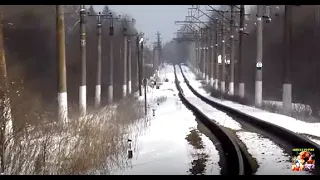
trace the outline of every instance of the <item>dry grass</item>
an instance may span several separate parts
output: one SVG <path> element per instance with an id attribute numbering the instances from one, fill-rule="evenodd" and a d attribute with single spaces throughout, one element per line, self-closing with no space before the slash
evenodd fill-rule
<path id="1" fill-rule="evenodd" d="M 312 115 L 312 111 L 309 110 L 311 109 L 308 109 L 307 105 L 301 104 L 295 104 L 297 105 L 293 106 L 290 116 L 297 119 L 302 120 L 306 122 L 319 122 L 319 119 L 313 116 Z M 280 107 L 277 103 L 263 102 L 262 105 L 261 109 L 271 112 L 285 115 L 289 115 L 283 112 L 281 106 Z"/>
<path id="2" fill-rule="evenodd" d="M 138 134 L 134 133 L 142 130 L 146 124 L 144 121 L 141 104 L 132 98 L 122 100 L 117 106 L 105 107 L 99 110 L 90 112 L 85 118 L 79 119 L 72 119 L 70 124 L 64 125 L 56 123 L 43 123 L 35 127 L 29 127 L 16 133 L 15 141 L 8 146 L 9 151 L 6 155 L 6 163 L 5 174 L 100 174 L 108 174 L 114 169 L 124 168 L 126 166 L 127 152 L 128 145 L 127 140 L 130 139 L 134 142 Z"/>
<path id="3" fill-rule="evenodd" d="M 211 93 L 211 96 L 218 98 L 227 100 L 237 102 L 241 104 L 247 105 L 251 105 L 251 101 L 250 103 L 249 99 L 243 99 L 238 96 L 232 96 L 227 94 L 221 93 L 221 91 L 215 89 L 209 85 L 205 83 L 202 83 L 202 87 L 203 87 L 205 91 Z"/>
<path id="4" fill-rule="evenodd" d="M 160 104 L 166 101 L 167 100 L 167 96 L 160 96 L 162 97 L 157 97 L 156 101 L 158 105 L 159 104 Z"/>
<path id="5" fill-rule="evenodd" d="M 198 73 L 194 72 L 195 75 L 196 73 L 196 80 L 203 82 L 204 80 L 201 73 Z"/>

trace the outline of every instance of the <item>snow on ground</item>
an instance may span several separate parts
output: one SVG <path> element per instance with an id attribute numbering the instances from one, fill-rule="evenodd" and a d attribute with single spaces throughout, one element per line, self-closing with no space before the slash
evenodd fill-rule
<path id="1" fill-rule="evenodd" d="M 198 157 L 194 153 L 195 151 L 201 154 L 207 154 L 206 158 L 205 167 L 206 174 L 220 174 L 220 168 L 218 164 L 219 160 L 219 153 L 209 138 L 202 134 L 200 136 L 204 146 L 201 150 L 193 148 L 186 139 L 191 130 L 196 129 L 198 125 L 192 112 L 185 107 L 180 100 L 174 81 L 175 80 L 173 66 L 165 66 L 160 72 L 161 78 L 167 77 L 170 82 L 163 82 L 159 89 L 153 88 L 150 87 L 147 92 L 147 99 L 149 110 L 149 115 L 151 116 L 150 125 L 144 134 L 138 137 L 138 142 L 132 142 L 137 144 L 139 151 L 133 151 L 133 160 L 130 160 L 131 168 L 121 171 L 111 173 L 115 174 L 189 174 L 190 169 L 194 169 L 194 165 L 192 162 L 197 161 Z M 155 109 L 155 117 L 152 116 L 152 109 Z M 158 101 L 160 97 L 163 101 Z M 144 96 L 140 99 L 143 100 Z"/>
<path id="2" fill-rule="evenodd" d="M 290 156 L 284 152 L 284 150 L 269 139 L 262 136 L 256 133 L 243 131 L 239 131 L 235 133 L 243 143 L 244 143 L 252 157 L 255 158 L 259 165 L 256 174 L 261 175 L 266 174 L 298 174 L 291 171 L 291 167 Z M 229 128 L 238 130 L 241 129 L 241 125 L 221 111 L 216 109 L 204 102 L 201 103 L 192 100 L 196 99 L 200 102 L 202 100 L 195 98 L 190 98 L 193 94 L 184 82 L 181 82 L 183 79 L 180 69 L 177 69 L 177 76 L 180 81 L 180 85 L 186 95 L 188 100 L 192 101 L 201 111 L 211 118 L 210 114 L 214 114 L 211 112 L 214 111 L 216 115 L 213 120 L 218 120 L 218 123 L 223 126 L 228 127 L 226 124 L 220 123 L 221 121 L 228 122 Z M 234 125 L 238 123 L 237 128 L 231 128 L 230 124 Z M 197 92 L 206 93 L 202 88 Z M 188 73 L 189 76 L 194 74 Z"/>
<path id="3" fill-rule="evenodd" d="M 292 172 L 291 167 L 290 156 L 287 154 L 278 146 L 273 142 L 266 138 L 262 137 L 256 133 L 248 132 L 238 132 L 236 133 L 240 140 L 246 144 L 248 151 L 257 161 L 259 165 L 256 175 L 294 175 L 309 174 L 305 171 L 299 172 Z"/>
<path id="4" fill-rule="evenodd" d="M 320 145 L 320 140 L 318 139 L 312 138 L 314 137 L 307 136 L 310 140 Z"/>
<path id="5" fill-rule="evenodd" d="M 180 70 L 178 66 L 176 66 L 177 77 L 180 82 L 180 87 L 182 88 L 184 96 L 185 96 L 187 100 L 191 102 L 194 106 L 195 104 L 199 110 L 205 114 L 205 115 L 219 124 L 225 127 L 227 127 L 234 130 L 238 130 L 242 129 L 241 125 L 236 121 L 225 113 L 221 111 L 214 108 L 208 104 L 204 102 L 193 94 L 193 93 L 188 87 L 184 81 Z"/>
<path id="6" fill-rule="evenodd" d="M 48 124 L 40 129 L 30 126 L 25 129 L 26 134 L 10 146 L 10 153 L 7 158 L 12 160 L 12 162 L 6 169 L 5 174 L 33 174 L 37 165 L 37 158 L 41 157 L 41 153 L 43 153 L 43 148 L 46 147 L 46 170 L 51 174 L 55 174 L 59 172 L 59 168 L 63 165 L 62 159 L 68 158 L 81 148 L 87 145 L 85 141 L 89 139 L 84 139 L 79 132 L 81 128 L 89 126 L 96 128 L 95 132 L 97 133 L 108 124 L 109 130 L 117 128 L 112 124 L 108 123 L 110 120 L 112 115 L 115 111 L 115 105 L 101 108 L 101 111 L 95 114 L 88 113 L 85 118 L 80 119 L 77 122 L 77 126 L 70 124 L 65 126 L 61 132 L 55 129 L 54 123 Z M 75 127 L 79 127 L 79 131 L 76 130 Z M 44 130 L 49 128 L 53 131 Z M 22 169 L 18 169 L 20 165 Z"/>
<path id="7" fill-rule="evenodd" d="M 208 93 L 200 86 L 202 86 L 200 82 L 196 80 L 196 76 L 195 75 L 188 67 L 184 66 L 182 66 L 184 73 L 188 79 L 190 84 L 196 91 L 210 99 L 216 102 L 221 104 L 238 110 L 244 113 L 255 117 L 260 119 L 261 120 L 269 122 L 287 129 L 297 133 L 308 134 L 315 136 L 320 137 L 320 133 L 319 129 L 320 127 L 320 123 L 308 123 L 288 116 L 269 112 L 256 108 L 244 105 L 239 104 L 231 101 L 223 100 L 218 99 L 213 97 Z"/>

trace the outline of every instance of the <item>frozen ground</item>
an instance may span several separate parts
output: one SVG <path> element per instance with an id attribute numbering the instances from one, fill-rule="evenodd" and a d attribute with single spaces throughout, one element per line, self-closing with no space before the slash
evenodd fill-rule
<path id="1" fill-rule="evenodd" d="M 231 101 L 223 100 L 218 99 L 213 97 L 208 93 L 200 86 L 202 86 L 200 82 L 196 80 L 196 77 L 194 73 L 186 66 L 182 66 L 182 68 L 191 85 L 196 91 L 210 99 L 222 104 L 241 111 L 242 112 L 268 122 L 272 123 L 290 130 L 297 133 L 313 135 L 314 136 L 320 137 L 320 133 L 319 129 L 320 127 L 320 123 L 307 123 L 303 121 L 287 116 L 279 114 L 269 112 L 256 108 L 244 105 L 239 104 Z M 318 140 L 314 138 L 308 138 L 314 142 L 319 144 L 319 140 Z"/>
<path id="2" fill-rule="evenodd" d="M 249 153 L 258 161 L 259 167 L 255 174 L 258 175 L 298 175 L 309 174 L 306 172 L 292 172 L 291 167 L 290 156 L 286 153 L 278 146 L 273 142 L 268 139 L 263 137 L 257 133 L 247 132 L 237 132 L 236 134 L 243 143 L 245 143 Z"/>
<path id="3" fill-rule="evenodd" d="M 167 66 L 160 73 L 161 79 L 168 78 L 170 82 L 163 82 L 159 89 L 151 88 L 147 90 L 148 113 L 150 124 L 149 128 L 139 137 L 137 142 L 132 142 L 138 147 L 138 151 L 133 151 L 133 158 L 129 160 L 130 168 L 115 172 L 111 174 L 159 174 L 163 175 L 168 174 L 182 175 L 189 174 L 220 174 L 219 158 L 219 154 L 215 147 L 213 142 L 199 130 L 197 128 L 199 124 L 195 119 L 193 113 L 186 108 L 180 101 L 174 82 L 174 74 L 172 66 Z M 153 117 L 152 109 L 155 109 L 155 116 Z M 138 98 L 143 102 L 144 96 Z"/>
<path id="4" fill-rule="evenodd" d="M 269 174 L 289 174 L 293 175 L 298 174 L 308 174 L 305 172 L 296 173 L 291 171 L 291 166 L 290 157 L 284 150 L 269 139 L 264 137 L 259 134 L 252 132 L 247 132 L 246 133 L 247 129 L 242 129 L 243 127 L 231 117 L 225 113 L 214 108 L 201 100 L 195 96 L 187 86 L 183 79 L 181 72 L 178 66 L 176 66 L 177 76 L 180 82 L 180 85 L 186 98 L 199 108 L 200 112 L 201 111 L 214 121 L 223 126 L 235 130 L 242 130 L 235 133 L 243 143 L 244 143 L 252 157 L 255 158 L 259 165 L 256 175 Z"/>

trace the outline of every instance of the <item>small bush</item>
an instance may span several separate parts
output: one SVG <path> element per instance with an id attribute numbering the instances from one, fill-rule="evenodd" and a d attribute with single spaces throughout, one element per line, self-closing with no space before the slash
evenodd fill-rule
<path id="1" fill-rule="evenodd" d="M 242 98 L 236 95 L 232 96 L 233 95 L 225 94 L 221 93 L 221 91 L 215 89 L 209 85 L 205 84 L 203 84 L 203 88 L 208 92 L 210 92 L 213 97 L 221 99 L 226 100 L 232 101 L 237 103 L 249 106 L 254 106 L 254 102 L 253 102 L 247 98 Z M 318 122 L 320 121 L 316 117 L 312 116 L 312 111 L 310 107 L 306 105 L 300 104 L 295 104 L 292 109 L 290 116 L 294 118 L 309 122 Z M 263 102 L 261 107 L 260 109 L 275 113 L 286 115 L 289 115 L 282 111 L 282 106 L 278 104 L 274 103 L 267 102 Z"/>
<path id="2" fill-rule="evenodd" d="M 85 118 L 81 118 L 71 119 L 69 124 L 50 123 L 46 122 L 34 127 L 29 126 L 16 133 L 15 141 L 9 145 L 9 152 L 6 156 L 6 163 L 5 174 L 95 174 L 97 170 L 104 174 L 109 174 L 115 168 L 123 168 L 127 165 L 124 161 L 126 158 L 128 145 L 127 140 L 130 139 L 135 143 L 137 135 L 133 132 L 140 131 L 144 128 L 145 121 L 142 117 L 142 107 L 140 103 L 135 101 L 134 98 L 123 99 L 117 106 L 108 106 L 101 109 L 89 112 Z"/>
<path id="3" fill-rule="evenodd" d="M 211 86 L 207 84 L 203 84 L 203 87 L 206 91 L 211 93 L 210 95 L 216 98 L 218 98 L 231 101 L 239 103 L 245 105 L 249 105 L 251 104 L 249 100 L 249 99 L 246 98 L 244 99 L 236 95 L 231 95 L 220 92 L 222 91 L 217 90 Z"/>
<path id="4" fill-rule="evenodd" d="M 165 96 L 160 96 L 162 97 L 158 97 L 156 100 L 157 103 L 160 104 L 166 101 L 167 99 L 167 97 Z"/>

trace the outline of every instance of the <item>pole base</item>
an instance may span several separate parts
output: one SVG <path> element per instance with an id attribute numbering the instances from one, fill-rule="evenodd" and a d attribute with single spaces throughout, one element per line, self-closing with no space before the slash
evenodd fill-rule
<path id="1" fill-rule="evenodd" d="M 219 86 L 219 80 L 217 79 L 216 78 L 214 84 L 215 82 L 215 90 L 218 90 Z"/>
<path id="2" fill-rule="evenodd" d="M 58 93 L 58 114 L 59 122 L 68 123 L 68 111 L 67 96 L 67 92 L 60 92 L 62 93 Z"/>
<path id="3" fill-rule="evenodd" d="M 283 84 L 283 92 L 282 96 L 283 106 L 283 112 L 286 114 L 290 115 L 292 110 L 292 85 L 290 84 Z"/>
<path id="4" fill-rule="evenodd" d="M 257 107 L 261 107 L 262 105 L 262 81 L 255 81 L 255 106 Z"/>
<path id="5" fill-rule="evenodd" d="M 96 85 L 95 88 L 95 106 L 96 108 L 100 107 L 101 97 L 101 85 Z"/>
<path id="6" fill-rule="evenodd" d="M 239 83 L 239 96 L 242 98 L 246 97 L 245 96 L 245 83 Z"/>
<path id="7" fill-rule="evenodd" d="M 113 85 L 109 85 L 108 88 L 108 102 L 109 104 L 113 103 Z"/>
<path id="8" fill-rule="evenodd" d="M 82 86 L 80 86 L 79 89 L 79 104 L 80 116 L 82 117 L 86 115 L 86 86 L 84 85 Z"/>
<path id="9" fill-rule="evenodd" d="M 131 94 L 132 90 L 132 86 L 131 81 L 128 81 L 128 94 Z"/>
<path id="10" fill-rule="evenodd" d="M 234 83 L 233 82 L 229 82 L 229 95 L 234 95 Z"/>
<path id="11" fill-rule="evenodd" d="M 122 93 L 122 97 L 126 97 L 127 93 L 127 87 L 128 86 L 124 85 L 122 87 L 123 92 Z"/>
<path id="12" fill-rule="evenodd" d="M 221 81 L 221 92 L 224 93 L 225 93 L 225 82 L 223 81 Z"/>

